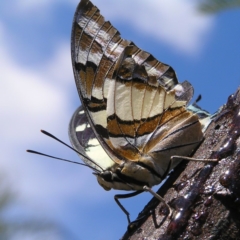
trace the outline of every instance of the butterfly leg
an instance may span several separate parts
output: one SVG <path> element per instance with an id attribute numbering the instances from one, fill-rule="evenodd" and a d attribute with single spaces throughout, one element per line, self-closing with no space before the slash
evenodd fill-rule
<path id="1" fill-rule="evenodd" d="M 143 190 L 139 190 L 128 194 L 118 194 L 114 196 L 114 199 L 119 207 L 120 207 L 122 211 L 126 214 L 129 225 L 131 223 L 130 219 L 129 215 L 130 216 L 129 212 L 126 210 L 120 202 L 119 199 L 123 199 L 133 197 L 143 192 Z"/>
<path id="2" fill-rule="evenodd" d="M 179 159 L 193 161 L 208 162 L 218 162 L 218 159 L 199 159 L 190 157 L 182 156 L 175 155 L 171 156 L 171 161 L 174 159 Z"/>
<path id="3" fill-rule="evenodd" d="M 144 186 L 143 188 L 146 192 L 147 191 L 151 194 L 161 202 L 163 202 L 168 209 L 169 210 L 169 214 L 168 214 L 170 217 L 171 218 L 173 212 L 171 208 L 161 196 L 156 193 L 150 188 L 148 186 Z"/>

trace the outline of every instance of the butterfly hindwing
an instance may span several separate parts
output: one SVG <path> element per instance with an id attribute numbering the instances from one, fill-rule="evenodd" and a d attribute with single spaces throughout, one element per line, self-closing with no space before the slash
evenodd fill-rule
<path id="1" fill-rule="evenodd" d="M 80 106 L 75 112 L 72 117 L 69 126 L 69 136 L 72 144 L 74 148 L 80 152 L 81 156 L 80 156 L 86 164 L 100 171 L 107 168 L 115 164 L 114 163 L 108 156 L 105 151 L 102 147 L 99 141 L 91 127 L 89 123 L 88 119 L 82 106 Z M 88 160 L 90 159 L 94 159 L 94 162 Z M 100 165 L 101 169 L 98 167 Z M 96 164 L 93 163 L 95 162 Z"/>

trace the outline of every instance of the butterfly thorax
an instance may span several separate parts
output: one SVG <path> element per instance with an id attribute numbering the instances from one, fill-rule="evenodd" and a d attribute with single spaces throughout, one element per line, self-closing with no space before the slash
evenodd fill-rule
<path id="1" fill-rule="evenodd" d="M 106 190 L 116 189 L 117 190 L 143 190 L 143 186 L 147 186 L 151 187 L 155 185 L 160 183 L 162 180 L 161 176 L 159 174 L 149 167 L 141 163 L 143 162 L 130 162 L 130 161 L 124 163 L 120 165 L 116 165 L 110 169 L 104 171 L 96 174 L 97 176 L 98 183 Z"/>

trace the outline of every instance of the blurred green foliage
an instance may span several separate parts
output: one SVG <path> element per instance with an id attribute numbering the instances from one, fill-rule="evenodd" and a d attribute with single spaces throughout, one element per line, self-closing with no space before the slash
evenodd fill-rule
<path id="1" fill-rule="evenodd" d="M 199 10 L 205 13 L 214 13 L 225 10 L 232 8 L 236 8 L 240 7 L 240 0 L 202 0 L 204 1 L 200 1 Z"/>

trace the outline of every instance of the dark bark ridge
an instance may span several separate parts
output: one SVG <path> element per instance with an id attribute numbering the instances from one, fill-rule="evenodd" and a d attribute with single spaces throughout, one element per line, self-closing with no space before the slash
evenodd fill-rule
<path id="1" fill-rule="evenodd" d="M 209 163 L 185 161 L 180 164 L 169 177 L 162 187 L 158 190 L 158 194 L 162 196 L 169 205 L 174 209 L 174 213 L 171 219 L 167 216 L 164 205 L 154 198 L 148 203 L 138 217 L 138 221 L 132 223 L 121 240 L 132 239 L 130 240 L 141 239 L 147 240 L 154 239 L 164 240 L 179 239 L 189 240 L 192 239 L 240 239 L 240 135 L 240 87 L 235 94 L 231 95 L 214 120 L 208 128 L 205 135 L 205 139 L 193 156 L 195 158 L 216 158 L 220 161 L 216 163 L 211 162 Z"/>

